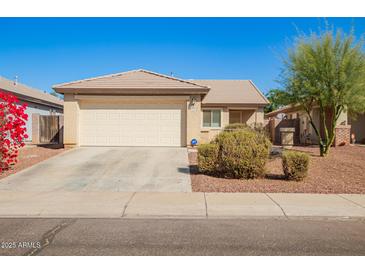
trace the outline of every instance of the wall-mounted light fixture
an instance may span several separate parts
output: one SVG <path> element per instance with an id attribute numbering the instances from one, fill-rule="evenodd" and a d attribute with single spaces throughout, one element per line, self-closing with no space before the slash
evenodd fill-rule
<path id="1" fill-rule="evenodd" d="M 190 104 L 189 102 L 190 107 L 194 107 L 196 103 L 197 100 L 196 99 L 194 96 L 191 96 L 190 99 Z"/>

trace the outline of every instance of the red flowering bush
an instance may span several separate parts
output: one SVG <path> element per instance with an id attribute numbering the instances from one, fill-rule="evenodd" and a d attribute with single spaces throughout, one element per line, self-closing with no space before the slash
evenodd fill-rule
<path id="1" fill-rule="evenodd" d="M 17 162 L 18 152 L 20 147 L 24 146 L 24 139 L 29 137 L 26 133 L 26 129 L 25 125 L 28 118 L 28 115 L 24 113 L 26 109 L 27 105 L 19 105 L 17 97 L 9 93 L 6 93 L 0 90 L 0 173 L 9 168 L 9 167 Z"/>

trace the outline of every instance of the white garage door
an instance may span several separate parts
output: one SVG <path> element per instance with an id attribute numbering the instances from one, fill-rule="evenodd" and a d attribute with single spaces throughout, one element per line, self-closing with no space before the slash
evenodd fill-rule
<path id="1" fill-rule="evenodd" d="M 85 105 L 81 104 L 80 115 L 80 144 L 84 146 L 181 146 L 182 120 L 182 105 L 99 105 Z"/>

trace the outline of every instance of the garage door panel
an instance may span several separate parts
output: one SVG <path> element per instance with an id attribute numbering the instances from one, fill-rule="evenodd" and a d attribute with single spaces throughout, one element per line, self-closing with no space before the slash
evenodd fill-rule
<path id="1" fill-rule="evenodd" d="M 117 124 L 120 119 L 120 113 L 115 112 L 111 112 L 110 114 L 109 112 L 109 118 L 111 122 L 114 121 L 115 121 Z"/>
<path id="2" fill-rule="evenodd" d="M 103 107 L 99 106 L 95 108 L 81 108 L 80 113 L 80 144 L 87 146 L 181 146 L 182 117 L 183 105 L 158 105 L 157 107 L 153 105 L 143 106 L 138 105 L 134 108 L 129 105 L 125 107 L 121 105 L 119 110 L 114 105 L 110 109 L 106 104 Z"/>

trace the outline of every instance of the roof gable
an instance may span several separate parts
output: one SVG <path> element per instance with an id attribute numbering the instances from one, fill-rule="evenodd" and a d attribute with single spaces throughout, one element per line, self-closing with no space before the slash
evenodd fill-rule
<path id="1" fill-rule="evenodd" d="M 204 85 L 208 85 L 210 89 L 209 93 L 205 96 L 202 102 L 204 104 L 209 104 L 216 105 L 223 104 L 228 105 L 230 104 L 235 105 L 239 104 L 256 105 L 266 105 L 269 103 L 267 99 L 261 92 L 253 83 L 251 80 L 191 80 L 198 84 Z"/>
<path id="2" fill-rule="evenodd" d="M 97 77 L 71 82 L 56 85 L 52 87 L 57 91 L 64 89 L 194 89 L 209 90 L 206 86 L 180 79 L 156 73 L 141 69 Z"/>

